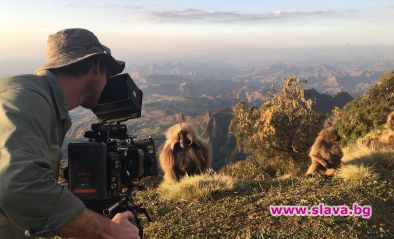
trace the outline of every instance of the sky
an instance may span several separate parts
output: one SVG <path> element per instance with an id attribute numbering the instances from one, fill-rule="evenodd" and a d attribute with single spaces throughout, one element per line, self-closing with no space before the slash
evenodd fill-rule
<path id="1" fill-rule="evenodd" d="M 94 32 L 103 44 L 111 48 L 114 55 L 136 61 L 140 58 L 195 55 L 207 55 L 211 52 L 248 51 L 271 48 L 301 48 L 355 45 L 394 45 L 394 1 L 386 0 L 242 0 L 143 0 L 138 1 L 112 0 L 2 0 L 0 4 L 0 52 L 0 63 L 45 61 L 45 46 L 48 35 L 65 28 L 76 27 L 86 28 Z"/>

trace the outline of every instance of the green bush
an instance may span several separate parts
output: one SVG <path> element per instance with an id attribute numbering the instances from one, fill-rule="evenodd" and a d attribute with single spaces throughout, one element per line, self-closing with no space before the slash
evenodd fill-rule
<path id="1" fill-rule="evenodd" d="M 254 107 L 249 108 L 246 103 L 240 103 L 234 106 L 234 117 L 230 125 L 230 132 L 236 137 L 238 145 L 243 151 L 251 154 L 257 158 L 268 158 L 278 156 L 289 160 L 298 164 L 309 161 L 307 155 L 312 144 L 318 132 L 321 128 L 324 117 L 312 108 L 313 103 L 312 100 L 307 100 L 304 95 L 304 89 L 300 86 L 303 81 L 293 76 L 285 79 L 282 87 L 279 92 L 273 92 L 271 98 L 267 99 L 259 109 Z"/>
<path id="2" fill-rule="evenodd" d="M 345 106 L 340 113 L 340 117 L 336 123 L 336 127 L 343 139 L 341 144 L 344 146 L 355 142 L 359 138 L 365 136 L 367 133 L 376 128 L 381 127 L 386 123 L 387 115 L 394 110 L 394 71 L 384 74 L 376 84 L 366 93 Z"/>

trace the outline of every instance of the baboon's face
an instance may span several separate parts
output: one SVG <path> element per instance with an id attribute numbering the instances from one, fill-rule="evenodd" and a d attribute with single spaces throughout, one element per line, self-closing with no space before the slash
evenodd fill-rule
<path id="1" fill-rule="evenodd" d="M 319 135 L 321 136 L 319 137 L 323 137 L 324 140 L 330 142 L 337 142 L 341 140 L 341 139 L 336 129 L 332 127 L 328 128 L 327 128 L 321 131 Z"/>
<path id="2" fill-rule="evenodd" d="M 190 134 L 186 131 L 181 130 L 178 134 L 179 143 L 181 147 L 181 148 L 185 149 L 191 145 L 192 144 L 192 140 Z"/>

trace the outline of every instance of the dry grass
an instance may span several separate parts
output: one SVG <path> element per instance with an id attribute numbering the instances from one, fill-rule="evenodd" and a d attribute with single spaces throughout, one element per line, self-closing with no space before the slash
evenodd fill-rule
<path id="1" fill-rule="evenodd" d="M 371 166 L 375 168 L 388 168 L 390 169 L 392 162 L 391 162 L 394 156 L 394 151 L 386 149 L 376 149 L 371 146 L 367 146 L 360 141 L 357 142 L 357 143 L 348 147 L 344 148 L 344 156 L 341 160 L 346 164 Z"/>
<path id="2" fill-rule="evenodd" d="M 377 179 L 381 176 L 382 171 L 378 169 L 390 169 L 394 155 L 394 151 L 385 149 L 377 149 L 372 146 L 368 146 L 362 143 L 362 141 L 356 141 L 358 142 L 344 149 L 344 156 L 342 160 L 344 164 L 338 171 L 334 178 L 345 180 L 345 181 L 356 184 L 360 184 L 367 181 L 373 181 Z"/>
<path id="3" fill-rule="evenodd" d="M 276 178 L 283 179 L 291 178 L 290 177 L 303 174 L 301 172 L 305 171 L 307 167 L 305 163 L 295 163 L 289 159 L 285 159 L 278 157 L 270 157 L 259 156 L 255 157 L 249 156 L 244 160 L 232 163 L 225 166 L 219 171 L 234 178 L 239 181 L 247 182 L 254 181 L 262 181 Z"/>
<path id="4" fill-rule="evenodd" d="M 222 191 L 226 191 L 230 190 L 234 188 L 234 180 L 230 177 L 225 175 L 219 174 L 211 174 L 203 174 L 195 176 L 187 176 L 183 178 L 179 182 L 175 181 L 165 181 L 157 188 L 157 192 L 163 200 L 174 201 L 184 201 L 205 199 L 209 197 L 214 193 Z"/>
<path id="5" fill-rule="evenodd" d="M 343 165 L 338 171 L 335 176 L 335 178 L 344 180 L 345 181 L 356 184 L 360 184 L 367 181 L 371 181 L 376 180 L 379 176 L 371 167 L 362 165 Z"/>
<path id="6" fill-rule="evenodd" d="M 382 128 L 380 127 L 373 130 L 366 135 L 362 138 L 360 138 L 357 140 L 359 144 L 363 144 L 368 146 L 377 150 L 382 149 L 394 150 L 394 131 L 392 131 L 386 128 Z"/>

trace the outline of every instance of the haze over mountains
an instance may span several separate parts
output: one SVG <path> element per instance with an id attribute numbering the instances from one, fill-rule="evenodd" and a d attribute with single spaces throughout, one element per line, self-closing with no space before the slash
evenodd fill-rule
<path id="1" fill-rule="evenodd" d="M 383 72 L 394 69 L 394 47 L 388 46 L 362 47 L 348 46 L 335 48 L 256 50 L 256 52 L 235 52 L 223 53 L 221 60 L 219 55 L 213 54 L 204 59 L 191 58 L 158 64 L 128 65 L 126 71 L 130 72 L 137 83 L 147 94 L 153 93 L 158 94 L 182 96 L 211 96 L 239 98 L 245 97 L 250 101 L 257 98 L 262 98 L 262 89 L 267 88 L 279 83 L 288 75 L 296 75 L 309 81 L 305 88 L 313 88 L 322 93 L 335 94 L 344 91 L 348 92 L 353 96 L 358 96 L 367 90 Z"/>

